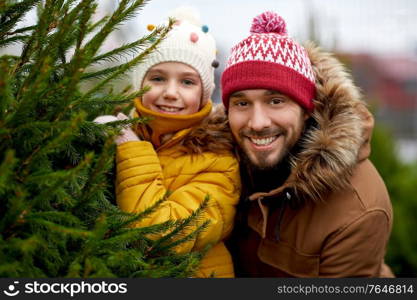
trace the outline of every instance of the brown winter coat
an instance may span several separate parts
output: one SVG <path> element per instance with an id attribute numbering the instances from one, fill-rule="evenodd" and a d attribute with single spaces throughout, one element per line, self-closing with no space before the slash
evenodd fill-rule
<path id="1" fill-rule="evenodd" d="M 360 99 L 360 94 L 340 63 L 329 54 L 309 44 L 307 49 L 315 72 L 317 91 L 313 116 L 319 127 L 310 130 L 304 135 L 304 147 L 293 160 L 290 175 L 284 184 L 267 193 L 257 193 L 250 196 L 250 204 L 247 217 L 248 230 L 237 229 L 235 261 L 240 272 L 237 276 L 263 277 L 389 277 L 394 276 L 384 262 L 384 256 L 392 225 L 392 209 L 388 193 L 384 183 L 374 166 L 368 159 L 370 152 L 370 139 L 373 126 L 373 118 Z M 296 208 L 291 205 L 277 205 L 272 201 L 280 201 L 283 199 L 292 202 L 303 199 L 303 206 Z"/>

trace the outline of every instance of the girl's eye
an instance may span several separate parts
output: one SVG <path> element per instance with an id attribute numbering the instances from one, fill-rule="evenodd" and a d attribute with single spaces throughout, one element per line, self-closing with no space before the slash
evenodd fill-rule
<path id="1" fill-rule="evenodd" d="M 194 85 L 194 81 L 193 80 L 185 79 L 184 78 L 183 83 L 186 85 Z"/>
<path id="2" fill-rule="evenodd" d="M 153 76 L 155 77 L 152 77 L 151 76 L 150 81 L 159 82 L 163 81 L 165 79 L 163 77 L 159 76 Z"/>

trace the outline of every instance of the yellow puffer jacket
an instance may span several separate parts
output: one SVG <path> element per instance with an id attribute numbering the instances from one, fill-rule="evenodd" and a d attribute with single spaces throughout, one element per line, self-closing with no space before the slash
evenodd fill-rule
<path id="1" fill-rule="evenodd" d="M 197 121 L 200 125 L 178 131 L 167 141 L 155 149 L 154 145 L 148 141 L 135 141 L 123 143 L 117 147 L 117 178 L 116 191 L 118 204 L 122 210 L 129 212 L 141 212 L 151 206 L 169 191 L 170 195 L 163 205 L 152 214 L 140 222 L 136 226 L 146 226 L 170 220 L 182 219 L 187 217 L 200 206 L 207 194 L 210 196 L 210 201 L 199 223 L 210 220 L 209 226 L 194 240 L 180 245 L 176 250 L 182 253 L 200 249 L 209 244 L 214 245 L 203 259 L 197 277 L 234 277 L 233 265 L 230 254 L 222 242 L 230 233 L 232 229 L 236 206 L 240 195 L 240 181 L 238 163 L 231 151 L 231 138 L 228 132 L 220 122 L 213 115 L 206 117 L 211 110 L 211 101 L 196 114 L 190 116 L 177 116 L 154 113 L 143 107 L 138 98 L 135 102 L 137 111 L 142 117 L 151 115 L 154 119 L 148 124 L 152 129 L 152 134 L 147 136 L 143 131 L 150 132 L 143 127 L 139 128 L 138 132 L 141 137 L 153 140 L 156 145 L 163 134 L 155 128 L 175 128 L 175 124 L 181 123 L 183 127 L 187 119 L 193 124 Z M 164 126 L 165 122 L 169 122 L 169 126 Z M 175 119 L 181 117 L 181 121 Z"/>

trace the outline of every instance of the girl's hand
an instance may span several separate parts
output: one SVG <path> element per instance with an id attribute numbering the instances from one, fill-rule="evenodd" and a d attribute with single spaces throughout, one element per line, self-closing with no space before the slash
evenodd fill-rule
<path id="1" fill-rule="evenodd" d="M 121 130 L 120 136 L 119 134 L 115 139 L 115 144 L 119 145 L 126 142 L 133 141 L 141 141 L 138 137 L 128 125 Z M 105 124 L 105 123 L 128 119 L 128 117 L 122 113 L 118 113 L 117 117 L 109 115 L 100 116 L 93 120 L 93 122 L 100 124 Z"/>

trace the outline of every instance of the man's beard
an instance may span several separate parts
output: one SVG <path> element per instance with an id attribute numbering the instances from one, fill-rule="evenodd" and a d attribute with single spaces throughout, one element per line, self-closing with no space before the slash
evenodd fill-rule
<path id="1" fill-rule="evenodd" d="M 239 156 L 242 164 L 246 166 L 251 170 L 255 172 L 268 172 L 273 171 L 279 169 L 281 162 L 288 160 L 290 156 L 290 149 L 284 148 L 281 152 L 277 160 L 272 164 L 267 161 L 268 157 L 268 153 L 259 152 L 256 154 L 257 158 L 257 163 L 253 162 L 252 160 L 246 152 L 240 145 L 238 149 Z"/>
<path id="2" fill-rule="evenodd" d="M 286 151 L 286 152 L 282 159 L 273 164 L 267 164 L 263 165 L 255 164 L 241 147 L 238 147 L 238 153 L 240 160 L 242 181 L 245 182 L 243 193 L 247 196 L 257 192 L 268 192 L 280 185 L 287 179 L 291 171 L 291 166 L 290 162 L 291 152 Z"/>
<path id="3" fill-rule="evenodd" d="M 282 158 L 278 160 L 273 164 L 258 164 L 254 163 L 242 148 L 238 146 L 238 154 L 240 159 L 242 180 L 249 180 L 244 184 L 247 184 L 246 188 L 246 194 L 249 195 L 255 192 L 268 192 L 284 183 L 291 173 L 291 161 L 299 152 L 301 143 L 299 139 L 298 142 L 290 149 L 286 149 L 281 154 Z"/>
<path id="4" fill-rule="evenodd" d="M 271 163 L 267 161 L 268 156 L 268 152 L 263 153 L 258 151 L 254 156 L 256 156 L 258 163 L 251 160 L 251 155 L 248 155 L 249 150 L 246 149 L 243 143 L 237 147 L 239 156 L 242 163 L 250 169 L 254 171 L 267 172 L 279 169 L 282 164 L 289 165 L 291 160 L 303 149 L 303 143 L 306 133 L 316 128 L 318 123 L 312 118 L 308 118 L 305 122 L 301 133 L 297 140 L 291 145 L 283 145 L 283 148 L 276 159 Z M 244 140 L 245 136 L 252 136 L 261 138 L 280 134 L 281 135 L 286 136 L 286 130 L 279 128 L 269 128 L 261 131 L 243 130 L 240 134 L 241 141 Z"/>
<path id="5" fill-rule="evenodd" d="M 239 145 L 240 156 L 243 162 L 253 170 L 265 171 L 272 170 L 286 157 L 290 150 L 287 146 L 288 145 L 284 145 L 277 157 L 271 162 L 267 161 L 270 155 L 270 152 L 257 151 L 249 151 L 243 142 Z M 286 131 L 281 128 L 276 127 L 274 128 L 267 128 L 263 130 L 259 131 L 254 131 L 249 129 L 243 130 L 240 134 L 240 139 L 244 141 L 248 136 L 258 138 L 263 138 L 273 136 L 281 136 L 281 138 L 286 137 Z"/>
<path id="6" fill-rule="evenodd" d="M 292 166 L 292 160 L 297 157 L 304 147 L 305 136 L 309 129 L 317 126 L 315 122 L 311 117 L 306 122 L 306 124 L 301 135 L 295 143 L 289 150 L 287 146 L 281 153 L 280 156 L 272 165 L 271 163 L 259 164 L 254 163 L 246 153 L 245 149 L 239 145 L 237 148 L 237 154 L 239 156 L 242 174 L 242 180 L 246 180 L 247 185 L 246 188 L 247 189 L 246 194 L 249 195 L 255 192 L 261 192 L 259 191 L 267 192 L 284 183 L 290 175 Z"/>

